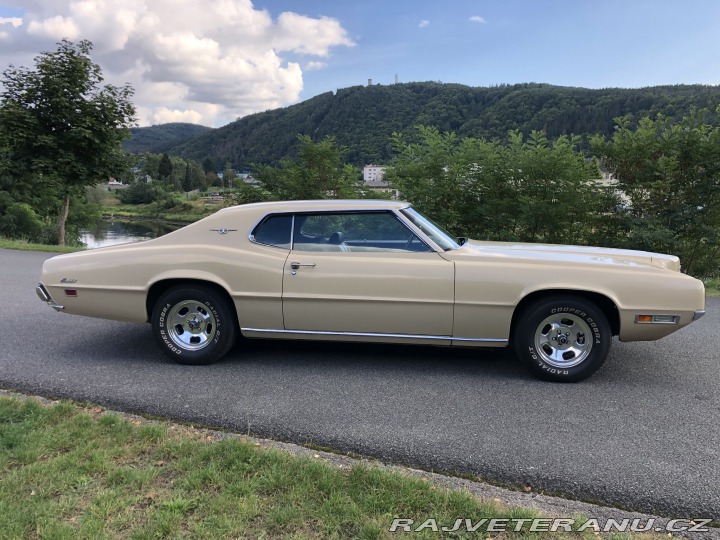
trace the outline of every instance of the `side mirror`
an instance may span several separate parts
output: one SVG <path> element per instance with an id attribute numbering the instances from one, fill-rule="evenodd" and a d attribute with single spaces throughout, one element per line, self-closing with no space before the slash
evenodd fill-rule
<path id="1" fill-rule="evenodd" d="M 458 244 L 462 246 L 463 245 L 467 242 L 468 242 L 469 238 L 467 237 L 457 237 L 457 240 Z"/>

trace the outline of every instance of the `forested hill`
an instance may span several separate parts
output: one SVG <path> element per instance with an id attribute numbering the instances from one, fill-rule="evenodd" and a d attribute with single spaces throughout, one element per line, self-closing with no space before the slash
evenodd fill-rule
<path id="1" fill-rule="evenodd" d="M 129 152 L 137 154 L 142 154 L 147 152 L 154 153 L 161 153 L 166 151 L 172 147 L 182 143 L 190 139 L 211 131 L 212 128 L 194 124 L 186 123 L 168 123 L 149 127 L 135 128 L 131 128 L 131 138 L 123 142 L 123 149 Z"/>
<path id="2" fill-rule="evenodd" d="M 390 155 L 388 139 L 392 131 L 412 133 L 412 127 L 419 124 L 435 126 L 443 131 L 454 131 L 461 135 L 505 139 L 509 130 L 518 129 L 526 133 L 532 130 L 544 130 L 551 139 L 564 134 L 611 134 L 616 116 L 631 115 L 635 118 L 661 113 L 674 118 L 683 117 L 693 107 L 710 109 L 713 113 L 720 102 L 720 86 L 684 85 L 629 89 L 589 89 L 538 84 L 505 85 L 494 87 L 472 87 L 456 84 L 428 83 L 403 84 L 352 87 L 322 94 L 295 105 L 248 116 L 172 148 L 171 153 L 201 161 L 210 156 L 216 164 L 230 162 L 237 168 L 247 167 L 254 163 L 276 164 L 282 159 L 293 155 L 298 134 L 308 134 L 316 141 L 327 135 L 335 135 L 338 142 L 349 147 L 346 160 L 357 165 L 388 162 Z"/>

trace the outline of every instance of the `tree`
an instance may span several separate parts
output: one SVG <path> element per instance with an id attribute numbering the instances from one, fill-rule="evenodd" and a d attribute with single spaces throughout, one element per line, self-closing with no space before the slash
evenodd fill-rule
<path id="1" fill-rule="evenodd" d="M 215 173 L 215 167 L 212 160 L 208 157 L 203 161 L 202 167 L 203 166 L 204 173 Z"/>
<path id="2" fill-rule="evenodd" d="M 120 142 L 129 136 L 129 127 L 135 122 L 135 110 L 130 100 L 133 92 L 130 86 L 102 85 L 103 78 L 99 67 L 90 60 L 92 43 L 85 40 L 75 43 L 63 39 L 55 52 L 44 52 L 35 58 L 35 69 L 10 67 L 3 72 L 3 89 L 0 95 L 0 149 L 5 155 L 4 163 L 15 183 L 24 186 L 15 191 L 40 192 L 57 202 L 38 208 L 36 195 L 27 198 L 37 211 L 58 221 L 57 240 L 60 245 L 65 244 L 65 228 L 72 196 L 82 196 L 84 188 L 116 175 L 128 165 Z"/>
<path id="3" fill-rule="evenodd" d="M 661 115 L 653 119 L 645 117 L 634 127 L 627 118 L 618 118 L 614 136 L 609 140 L 598 134 L 591 142 L 594 153 L 617 179 L 617 187 L 623 194 L 625 201 L 624 210 L 627 221 L 626 241 L 631 247 L 680 255 L 684 272 L 704 277 L 715 276 L 720 272 L 718 261 L 720 254 L 720 127 L 707 123 L 708 112 L 695 110 L 676 123 Z"/>
<path id="4" fill-rule="evenodd" d="M 189 169 L 190 177 L 191 190 L 198 189 L 204 191 L 207 187 L 205 175 L 201 164 L 193 160 L 188 160 L 187 164 Z"/>
<path id="5" fill-rule="evenodd" d="M 210 171 L 206 173 L 205 180 L 206 186 L 211 187 L 209 186 L 216 187 L 222 187 L 222 181 L 219 177 L 215 172 Z"/>
<path id="6" fill-rule="evenodd" d="M 223 172 L 223 185 L 229 188 L 234 185 L 234 181 L 237 175 L 230 162 L 226 162 Z"/>
<path id="7" fill-rule="evenodd" d="M 318 143 L 314 143 L 309 136 L 301 135 L 297 137 L 299 142 L 298 158 L 294 161 L 287 160 L 278 168 L 267 166 L 258 166 L 254 176 L 263 183 L 263 188 L 270 192 L 274 198 L 292 200 L 338 198 L 357 198 L 365 196 L 359 171 L 354 167 L 344 164 L 342 158 L 347 149 L 337 144 L 334 137 L 328 136 Z"/>
<path id="8" fill-rule="evenodd" d="M 187 192 L 192 191 L 193 187 L 192 177 L 190 165 L 190 161 L 186 163 L 184 178 L 183 177 L 182 187 L 183 191 Z"/>
<path id="9" fill-rule="evenodd" d="M 159 175 L 162 180 L 167 181 L 173 172 L 173 165 L 167 153 L 163 153 L 159 163 L 158 170 Z"/>
<path id="10" fill-rule="evenodd" d="M 419 127 L 420 142 L 410 143 L 396 133 L 391 142 L 397 155 L 385 178 L 401 191 L 403 197 L 456 234 L 480 239 L 561 243 L 605 243 L 597 237 L 616 202 L 612 192 L 598 183 L 599 172 L 596 164 L 574 148 L 574 142 L 564 136 L 551 144 L 542 132 L 534 132 L 525 139 L 520 132 L 510 132 L 508 144 L 480 139 L 459 137 L 453 133 L 441 133 L 434 127 Z"/>

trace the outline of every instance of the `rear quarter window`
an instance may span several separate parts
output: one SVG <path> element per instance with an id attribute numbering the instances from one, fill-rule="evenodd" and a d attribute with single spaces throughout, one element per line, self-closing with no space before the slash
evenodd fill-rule
<path id="1" fill-rule="evenodd" d="M 251 236 L 253 242 L 290 250 L 291 239 L 292 215 L 276 215 L 265 218 L 261 223 L 257 225 Z"/>

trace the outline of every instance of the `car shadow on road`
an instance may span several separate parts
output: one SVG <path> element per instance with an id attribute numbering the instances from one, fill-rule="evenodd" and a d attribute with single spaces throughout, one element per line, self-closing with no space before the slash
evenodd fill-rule
<path id="1" fill-rule="evenodd" d="M 442 371 L 445 375 L 456 372 L 466 375 L 491 376 L 495 378 L 528 378 L 527 373 L 510 350 L 506 348 L 457 348 L 434 346 L 358 343 L 322 341 L 254 340 L 242 339 L 222 362 L 226 364 L 260 363 L 277 367 L 285 366 L 330 369 L 366 369 L 370 367 L 377 371 L 410 371 L 414 373 Z"/>

